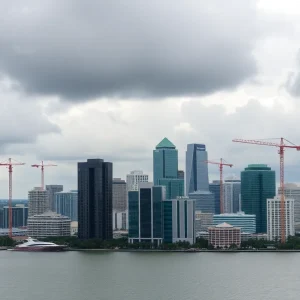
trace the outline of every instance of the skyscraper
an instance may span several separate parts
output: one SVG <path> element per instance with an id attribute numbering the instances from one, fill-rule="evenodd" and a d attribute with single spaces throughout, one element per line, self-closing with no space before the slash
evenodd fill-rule
<path id="1" fill-rule="evenodd" d="M 214 180 L 213 182 L 209 184 L 209 191 L 214 195 L 215 207 L 215 214 L 220 214 L 220 181 L 218 180 Z"/>
<path id="2" fill-rule="evenodd" d="M 28 212 L 28 207 L 24 207 L 26 206 L 23 204 L 16 204 L 18 205 L 12 207 L 12 227 L 14 227 L 14 228 L 27 226 Z M 0 224 L 2 228 L 9 228 L 9 208 L 8 206 L 4 206 L 3 209 L 3 224 Z"/>
<path id="3" fill-rule="evenodd" d="M 166 187 L 166 199 L 177 199 L 175 198 L 184 196 L 184 179 L 159 179 L 158 181 L 158 185 L 161 185 Z"/>
<path id="4" fill-rule="evenodd" d="M 48 192 L 48 199 L 49 203 L 48 206 L 51 211 L 55 211 L 55 193 L 57 193 L 63 191 L 63 185 L 46 185 L 46 189 Z"/>
<path id="5" fill-rule="evenodd" d="M 195 201 L 186 197 L 177 197 L 176 199 L 168 200 L 163 200 L 163 215 L 164 221 L 163 223 L 164 235 L 163 235 L 165 243 L 175 243 L 181 241 L 185 241 L 194 244 L 195 240 Z"/>
<path id="6" fill-rule="evenodd" d="M 267 233 L 267 199 L 273 198 L 276 194 L 275 171 L 272 171 L 271 168 L 264 164 L 251 164 L 241 172 L 241 203 L 242 207 L 241 210 L 248 214 L 252 214 L 256 215 L 256 229 L 257 233 Z"/>
<path id="7" fill-rule="evenodd" d="M 215 212 L 215 203 L 214 194 L 208 191 L 202 191 L 201 190 L 188 194 L 189 198 L 195 200 L 195 206 L 196 211 L 200 211 L 203 213 L 210 213 L 214 214 Z"/>
<path id="8" fill-rule="evenodd" d="M 40 187 L 35 187 L 34 189 L 28 192 L 28 216 L 38 215 L 43 213 L 49 210 L 48 192 Z"/>
<path id="9" fill-rule="evenodd" d="M 186 154 L 186 194 L 192 193 L 199 190 L 208 191 L 209 187 L 208 172 L 208 167 L 206 162 L 207 160 L 207 155 L 206 146 L 203 144 L 188 144 Z"/>
<path id="10" fill-rule="evenodd" d="M 129 243 L 134 243 L 135 241 L 142 242 L 150 242 L 158 245 L 162 243 L 163 235 L 163 222 L 162 203 L 165 199 L 165 187 L 161 186 L 155 186 L 151 183 L 140 183 L 139 187 L 139 191 L 128 191 L 128 204 L 129 208 L 128 212 L 129 216 L 129 234 L 128 232 Z"/>
<path id="11" fill-rule="evenodd" d="M 78 165 L 78 237 L 82 239 L 98 238 L 104 240 L 112 239 L 112 184 L 113 176 L 112 163 L 103 161 L 103 159 L 88 159 L 87 162 L 79 162 Z"/>
<path id="12" fill-rule="evenodd" d="M 139 170 L 133 170 L 135 171 L 131 171 L 126 177 L 127 192 L 130 191 L 138 191 L 138 184 L 142 182 L 148 182 L 148 175 L 143 173 L 143 171 Z"/>
<path id="13" fill-rule="evenodd" d="M 165 138 L 157 145 L 155 150 L 153 150 L 153 173 L 154 185 L 159 185 L 159 179 L 178 179 L 178 152 L 175 145 Z"/>
<path id="14" fill-rule="evenodd" d="M 72 221 L 78 221 L 78 191 L 76 190 L 72 190 L 68 192 L 59 192 L 55 194 L 55 208 L 57 213 L 62 215 L 64 216 L 68 216 L 71 220 Z"/>
<path id="15" fill-rule="evenodd" d="M 280 240 L 281 232 L 281 218 L 280 220 L 281 212 L 281 208 L 280 203 L 281 201 L 280 196 L 276 196 L 272 199 L 267 199 L 267 228 L 268 240 Z M 285 211 L 284 209 L 285 217 L 285 235 L 286 237 L 295 235 L 294 220 L 294 199 L 285 198 Z"/>
<path id="16" fill-rule="evenodd" d="M 113 181 L 113 210 L 118 212 L 125 211 L 127 208 L 127 199 L 126 184 L 125 180 L 123 180 L 120 178 L 114 178 Z"/>
<path id="17" fill-rule="evenodd" d="M 223 209 L 224 213 L 236 213 L 241 210 L 240 209 L 239 205 L 241 186 L 241 181 L 232 177 L 233 178 L 226 179 L 223 185 L 224 191 L 224 207 Z"/>

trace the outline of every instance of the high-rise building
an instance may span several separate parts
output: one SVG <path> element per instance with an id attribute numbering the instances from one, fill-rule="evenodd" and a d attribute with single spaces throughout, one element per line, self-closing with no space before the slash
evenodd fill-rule
<path id="1" fill-rule="evenodd" d="M 113 167 L 112 163 L 103 161 L 103 159 L 88 159 L 87 162 L 79 162 L 78 165 L 78 237 L 82 239 L 87 239 L 96 238 L 104 240 L 108 240 L 112 239 L 112 193 Z"/>
<path id="2" fill-rule="evenodd" d="M 243 212 L 240 212 L 236 213 L 231 213 L 217 214 L 213 216 L 213 225 L 218 225 L 223 223 L 227 223 L 235 227 L 237 227 L 241 228 L 241 232 L 246 233 L 256 233 L 256 216 L 254 215 L 248 215 Z"/>
<path id="3" fill-rule="evenodd" d="M 267 233 L 267 199 L 270 199 L 274 197 L 276 192 L 275 171 L 272 171 L 271 168 L 264 164 L 251 164 L 241 172 L 241 210 L 248 214 L 252 214 L 256 215 L 256 229 L 257 233 Z"/>
<path id="4" fill-rule="evenodd" d="M 155 186 L 151 183 L 139 183 L 139 191 L 128 191 L 128 200 L 129 230 L 128 235 L 129 239 L 129 243 L 140 242 L 150 242 L 157 245 L 161 244 L 163 239 L 163 222 L 162 203 L 165 199 L 165 186 Z"/>
<path id="5" fill-rule="evenodd" d="M 125 211 L 127 208 L 127 199 L 126 184 L 125 180 L 123 180 L 120 178 L 114 178 L 113 181 L 113 210 L 120 211 Z"/>
<path id="6" fill-rule="evenodd" d="M 215 201 L 214 196 L 211 192 L 207 191 L 198 191 L 191 193 L 188 195 L 190 199 L 196 200 L 195 201 L 196 210 L 205 213 L 210 213 L 214 214 L 215 212 Z"/>
<path id="7" fill-rule="evenodd" d="M 223 185 L 224 191 L 224 210 L 223 208 L 224 213 L 236 213 L 241 210 L 240 209 L 239 205 L 240 199 L 241 186 L 241 182 L 239 179 L 231 178 L 230 179 L 226 179 Z"/>
<path id="8" fill-rule="evenodd" d="M 192 193 L 199 190 L 208 191 L 209 187 L 208 173 L 207 156 L 206 146 L 203 144 L 188 144 L 186 154 L 186 194 Z"/>
<path id="9" fill-rule="evenodd" d="M 165 200 L 163 202 L 163 220 L 164 218 L 163 227 L 163 237 L 165 243 L 175 243 L 181 241 L 185 241 L 191 244 L 195 244 L 195 201 L 190 199 L 187 197 L 177 197 L 177 199 Z"/>
<path id="10" fill-rule="evenodd" d="M 72 220 L 70 221 L 78 221 L 78 191 L 76 190 L 72 190 L 68 192 L 61 192 L 55 193 L 55 209 L 57 213 L 62 215 L 67 216 Z"/>
<path id="11" fill-rule="evenodd" d="M 131 171 L 126 177 L 127 192 L 130 191 L 138 191 L 138 184 L 142 182 L 148 182 L 148 176 L 147 174 L 143 174 L 143 171 L 139 170 L 133 170 L 135 171 Z"/>
<path id="12" fill-rule="evenodd" d="M 12 207 L 12 227 L 16 228 L 20 227 L 24 227 L 27 226 L 28 211 L 28 207 L 27 207 L 23 204 L 18 204 Z M 3 221 L 2 228 L 9 228 L 9 208 L 8 206 L 4 206 L 3 209 Z"/>
<path id="13" fill-rule="evenodd" d="M 184 178 L 185 174 L 183 170 L 178 170 L 178 179 L 180 179 L 184 180 L 185 178 L 185 176 Z"/>
<path id="14" fill-rule="evenodd" d="M 296 184 L 291 183 L 287 183 L 284 187 L 284 193 L 286 197 L 294 199 L 294 214 L 295 230 L 300 230 L 300 186 L 299 186 Z M 279 187 L 278 190 L 278 195 L 281 195 L 281 191 Z"/>
<path id="15" fill-rule="evenodd" d="M 213 182 L 209 184 L 209 191 L 214 195 L 215 203 L 215 214 L 220 214 L 220 180 L 214 180 Z"/>
<path id="16" fill-rule="evenodd" d="M 154 185 L 159 185 L 159 179 L 176 179 L 178 176 L 178 152 L 175 145 L 165 138 L 157 145 L 155 150 L 153 150 L 153 173 Z"/>
<path id="17" fill-rule="evenodd" d="M 267 228 L 268 240 L 280 240 L 281 232 L 281 217 L 280 219 L 281 212 L 281 208 L 280 204 L 281 198 L 280 196 L 276 196 L 272 199 L 267 199 Z M 286 237 L 295 235 L 294 220 L 294 199 L 285 198 L 285 235 Z"/>
<path id="18" fill-rule="evenodd" d="M 48 210 L 49 210 L 48 193 L 48 191 L 44 190 L 40 187 L 35 187 L 34 189 L 28 192 L 28 216 L 30 216 L 42 214 Z"/>
<path id="19" fill-rule="evenodd" d="M 71 236 L 71 221 L 69 217 L 60 215 L 55 213 L 51 211 L 49 211 L 43 214 L 28 217 L 28 236 L 36 238 L 44 238 L 52 236 L 56 237 L 61 236 Z"/>
<path id="20" fill-rule="evenodd" d="M 209 236 L 209 244 L 210 244 L 216 248 L 227 248 L 231 246 L 231 245 L 235 245 L 240 248 L 241 240 L 241 228 L 235 227 L 231 225 L 226 223 L 223 223 L 218 225 L 211 227 L 208 228 Z"/>
<path id="21" fill-rule="evenodd" d="M 46 189 L 48 192 L 48 199 L 49 203 L 48 206 L 51 211 L 55 211 L 55 194 L 59 192 L 63 191 L 63 185 L 46 185 Z"/>
<path id="22" fill-rule="evenodd" d="M 159 179 L 158 181 L 158 185 L 161 185 L 166 187 L 166 199 L 177 199 L 175 198 L 180 197 L 184 196 L 184 180 L 182 179 Z"/>
<path id="23" fill-rule="evenodd" d="M 200 232 L 208 231 L 208 227 L 212 226 L 213 224 L 213 214 L 211 213 L 203 213 L 200 211 L 195 211 L 195 228 L 196 236 L 198 237 L 200 234 Z"/>

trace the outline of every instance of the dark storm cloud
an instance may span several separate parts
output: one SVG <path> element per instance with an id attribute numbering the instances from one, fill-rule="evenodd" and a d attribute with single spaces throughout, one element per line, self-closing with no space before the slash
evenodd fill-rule
<path id="1" fill-rule="evenodd" d="M 156 0 L 150 1 L 133 0 L 123 1 L 105 0 L 99 1 L 15 1 L 9 2 L 0 0 L 2 8 L 0 26 L 0 71 L 20 83 L 27 93 L 47 95 L 57 95 L 63 98 L 76 101 L 103 96 L 118 97 L 145 97 L 154 98 L 185 95 L 197 95 L 210 93 L 220 90 L 233 88 L 255 74 L 256 68 L 252 54 L 258 23 L 255 8 L 255 1 L 232 0 L 225 5 L 223 0 L 160 1 Z"/>

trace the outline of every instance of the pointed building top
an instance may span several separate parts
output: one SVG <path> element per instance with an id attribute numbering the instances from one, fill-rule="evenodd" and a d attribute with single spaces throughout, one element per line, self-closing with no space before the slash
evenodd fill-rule
<path id="1" fill-rule="evenodd" d="M 171 149 L 176 149 L 176 147 L 172 142 L 171 143 L 169 139 L 165 137 L 156 147 L 156 149 L 166 148 Z"/>

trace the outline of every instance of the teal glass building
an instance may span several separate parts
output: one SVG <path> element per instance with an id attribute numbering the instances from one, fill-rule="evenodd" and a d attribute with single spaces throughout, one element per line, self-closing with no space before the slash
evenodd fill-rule
<path id="1" fill-rule="evenodd" d="M 271 170 L 271 168 L 264 164 L 251 164 L 241 172 L 241 202 L 242 210 L 247 214 L 252 214 L 256 215 L 256 233 L 267 233 L 267 199 L 272 199 L 276 194 L 276 186 L 275 171 Z"/>
<path id="2" fill-rule="evenodd" d="M 153 150 L 153 177 L 154 185 L 159 185 L 159 179 L 178 179 L 178 152 L 175 145 L 165 138 L 157 145 L 155 150 Z"/>
<path id="3" fill-rule="evenodd" d="M 161 185 L 166 187 L 166 199 L 175 199 L 179 196 L 184 196 L 184 179 L 159 179 L 158 181 L 158 185 Z"/>
<path id="4" fill-rule="evenodd" d="M 163 224 L 162 203 L 165 198 L 166 193 L 164 186 L 155 186 L 151 183 L 139 183 L 139 191 L 128 191 L 128 213 L 129 231 L 128 233 L 129 243 L 140 242 L 150 242 L 154 244 L 158 245 L 162 243 L 163 235 Z"/>
<path id="5" fill-rule="evenodd" d="M 168 200 L 163 201 L 163 233 L 164 243 L 175 243 L 181 241 L 185 241 L 191 244 L 195 244 L 195 230 L 194 226 L 195 222 L 195 201 L 190 199 L 187 197 L 177 197 L 176 199 Z"/>

